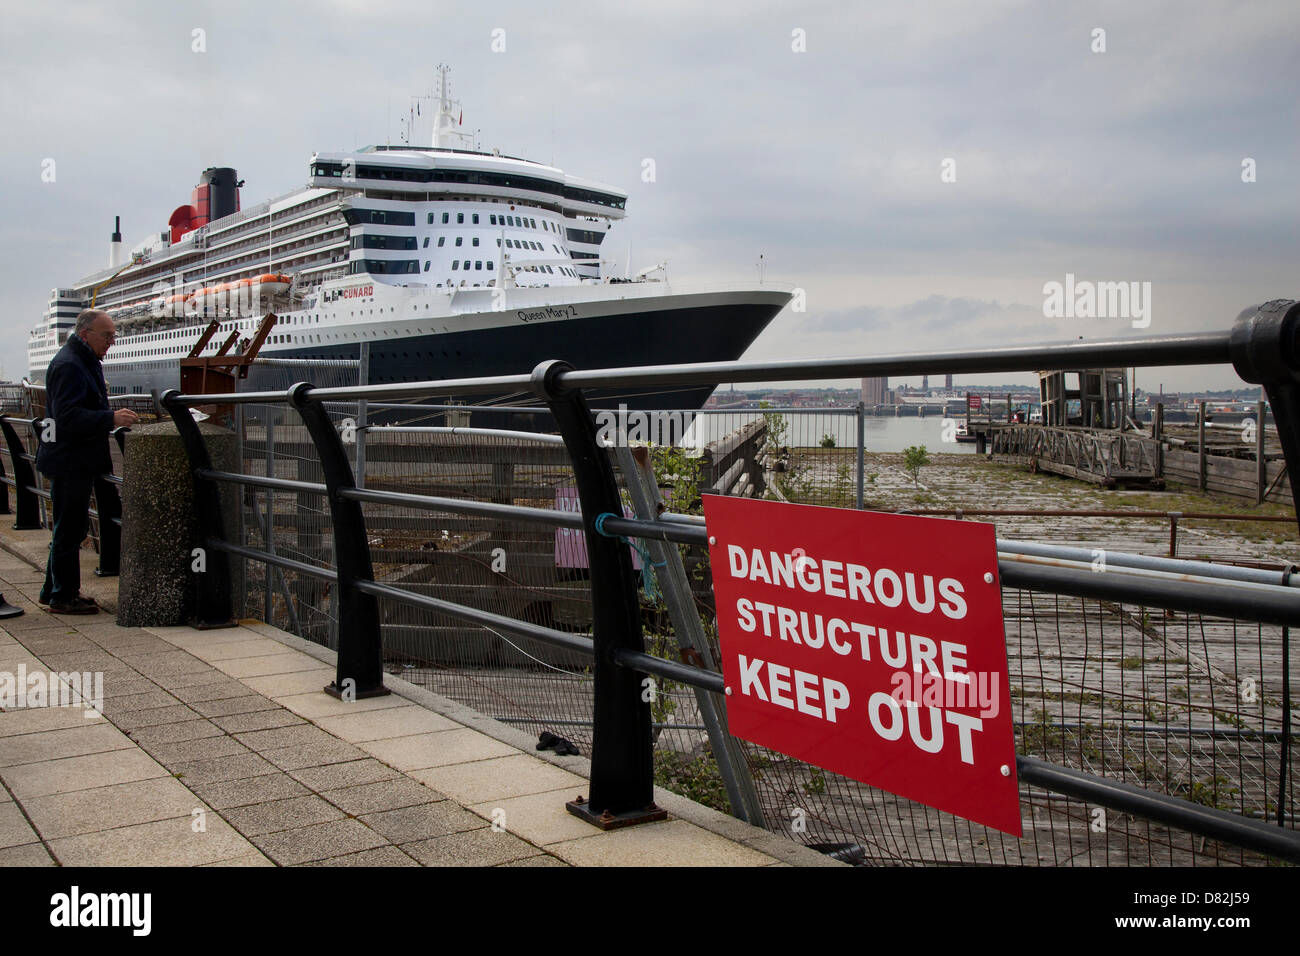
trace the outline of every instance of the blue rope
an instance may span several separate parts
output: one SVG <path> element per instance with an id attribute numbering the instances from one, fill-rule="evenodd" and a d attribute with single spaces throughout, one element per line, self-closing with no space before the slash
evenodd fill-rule
<path id="1" fill-rule="evenodd" d="M 616 538 L 627 544 L 635 550 L 641 561 L 642 586 L 649 601 L 656 604 L 662 596 L 652 569 L 656 567 L 664 567 L 666 562 L 653 563 L 648 547 L 638 540 L 632 540 L 625 536 L 608 532 L 603 528 L 607 518 L 620 518 L 624 516 L 609 512 L 604 512 L 597 516 L 594 523 L 594 530 L 603 537 Z"/>

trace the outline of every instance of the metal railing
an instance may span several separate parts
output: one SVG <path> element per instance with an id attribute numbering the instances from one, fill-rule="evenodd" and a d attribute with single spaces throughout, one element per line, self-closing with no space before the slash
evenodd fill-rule
<path id="1" fill-rule="evenodd" d="M 318 388 L 302 383 L 284 392 L 259 392 L 214 396 L 167 393 L 161 400 L 181 434 L 194 471 L 198 517 L 210 560 L 198 581 L 198 625 L 220 626 L 231 623 L 229 556 L 260 561 L 332 583 L 339 603 L 340 634 L 337 670 L 330 692 L 348 699 L 385 694 L 379 599 L 413 606 L 590 657 L 594 676 L 594 725 L 589 800 L 572 810 L 594 822 L 615 825 L 653 817 L 652 726 L 641 680 L 649 674 L 718 695 L 724 690 L 721 673 L 645 653 L 635 571 L 620 537 L 698 545 L 708 537 L 702 523 L 678 515 L 625 519 L 608 451 L 600 446 L 585 390 L 914 375 L 930 372 L 977 373 L 1108 367 L 1230 364 L 1244 380 L 1266 386 L 1289 466 L 1300 466 L 1300 305 L 1286 300 L 1245 311 L 1230 331 L 1125 340 L 806 362 L 727 363 L 577 371 L 558 361 L 544 362 L 528 374 L 356 387 Z M 361 488 L 325 407 L 328 402 L 382 403 L 438 395 L 503 395 L 530 392 L 544 402 L 564 441 L 577 483 L 581 512 Z M 1025 755 L 1016 758 L 1022 783 L 1134 814 L 1181 830 L 1293 862 L 1300 861 L 1300 834 L 1285 824 L 1290 740 L 1289 627 L 1300 623 L 1300 595 L 1290 586 L 1216 578 L 1182 578 L 1166 566 L 1100 575 L 1072 564 L 1068 554 L 1054 562 L 1026 561 L 1000 556 L 1000 577 L 1007 588 L 1249 620 L 1283 626 L 1281 779 L 1275 811 L 1278 825 Z M 375 580 L 363 504 L 401 506 L 419 511 L 486 516 L 582 531 L 590 558 L 591 636 L 576 634 L 417 593 Z M 282 405 L 295 409 L 318 454 L 325 480 L 321 484 L 214 470 L 189 406 L 212 403 Z M 329 508 L 338 566 L 324 568 L 234 543 L 226 536 L 217 488 L 226 483 L 325 497 Z"/>
<path id="2" fill-rule="evenodd" d="M 48 504 L 53 500 L 36 465 L 35 451 L 48 420 L 43 418 L 16 418 L 0 413 L 0 428 L 9 454 L 12 476 L 6 473 L 0 461 L 0 483 L 7 487 L 0 499 L 0 514 L 10 514 L 7 488 L 13 488 L 16 500 L 15 530 L 35 530 L 54 527 Z M 93 489 L 96 507 L 89 509 L 90 529 L 100 563 L 94 572 L 100 576 L 116 576 L 120 571 L 121 533 L 122 524 L 120 497 L 115 487 L 123 484 L 120 477 L 112 473 L 94 477 Z M 130 428 L 120 426 L 110 432 L 120 456 L 125 454 L 125 440 Z M 19 436 L 19 429 L 30 435 L 30 445 Z"/>

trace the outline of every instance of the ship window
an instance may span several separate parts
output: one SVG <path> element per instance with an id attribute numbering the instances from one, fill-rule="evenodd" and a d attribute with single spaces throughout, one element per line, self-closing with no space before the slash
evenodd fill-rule
<path id="1" fill-rule="evenodd" d="M 478 237 L 473 237 L 472 240 L 472 245 L 475 246 L 479 246 L 480 241 Z"/>
<path id="2" fill-rule="evenodd" d="M 463 237 L 457 236 L 454 244 L 458 247 L 462 246 L 463 242 Z"/>
<path id="3" fill-rule="evenodd" d="M 442 236 L 443 237 L 439 237 L 437 245 L 440 248 L 444 246 L 446 237 Z"/>
<path id="4" fill-rule="evenodd" d="M 489 260 L 486 264 L 486 268 L 490 271 L 494 271 L 494 263 Z"/>
<path id="5" fill-rule="evenodd" d="M 459 270 L 459 260 L 452 260 L 452 270 Z"/>
<path id="6" fill-rule="evenodd" d="M 434 224 L 434 213 L 428 213 L 428 224 Z"/>
<path id="7" fill-rule="evenodd" d="M 457 224 L 464 224 L 464 213 L 457 213 Z"/>
<path id="8" fill-rule="evenodd" d="M 445 212 L 442 215 L 442 220 L 441 220 L 443 224 L 447 224 L 449 221 L 449 214 Z"/>
<path id="9" fill-rule="evenodd" d="M 536 220 L 531 218 L 530 217 L 529 221 L 531 228 L 536 229 L 537 227 Z"/>
<path id="10" fill-rule="evenodd" d="M 425 272 L 429 271 L 430 265 L 431 264 L 429 260 L 426 260 L 424 264 L 424 270 Z"/>
<path id="11" fill-rule="evenodd" d="M 490 225 L 497 225 L 497 214 L 491 214 L 489 218 L 490 218 Z"/>
<path id="12" fill-rule="evenodd" d="M 500 248 L 502 243 L 501 239 L 497 237 L 496 244 L 498 248 Z"/>
<path id="13" fill-rule="evenodd" d="M 476 214 L 472 214 L 472 224 L 479 224 L 479 214 L 475 213 Z"/>
<path id="14" fill-rule="evenodd" d="M 429 245 L 429 237 L 425 236 L 423 240 L 422 247 L 426 249 Z"/>
<path id="15" fill-rule="evenodd" d="M 475 262 L 475 270 L 481 271 L 483 267 L 483 264 L 481 260 Z"/>
<path id="16" fill-rule="evenodd" d="M 510 216 L 506 216 L 507 224 L 511 226 L 515 225 L 514 217 Z"/>

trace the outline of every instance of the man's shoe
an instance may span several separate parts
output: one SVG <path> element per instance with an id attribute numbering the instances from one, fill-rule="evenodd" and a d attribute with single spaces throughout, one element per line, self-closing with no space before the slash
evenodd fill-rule
<path id="1" fill-rule="evenodd" d="M 78 596 L 70 601 L 63 603 L 52 603 L 49 607 L 51 613 L 60 614 L 77 614 L 86 615 L 98 613 L 99 609 L 95 601 Z"/>

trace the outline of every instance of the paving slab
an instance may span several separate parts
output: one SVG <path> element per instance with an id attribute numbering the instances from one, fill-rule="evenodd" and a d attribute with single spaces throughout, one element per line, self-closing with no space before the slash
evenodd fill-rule
<path id="1" fill-rule="evenodd" d="M 98 712 L 81 707 L 42 707 L 13 709 L 0 712 L 0 738 L 18 735 L 40 733 L 61 729 L 85 727 L 104 720 Z"/>
<path id="2" fill-rule="evenodd" d="M 280 642 L 264 637 L 250 637 L 246 639 L 234 639 L 200 644 L 196 642 L 189 646 L 188 652 L 202 660 L 212 663 L 241 658 L 259 658 L 271 655 L 290 654 Z M 318 668 L 320 663 L 296 653 L 291 653 L 293 657 L 309 661 Z"/>
<path id="3" fill-rule="evenodd" d="M 334 680 L 336 672 L 333 667 L 319 667 L 297 673 L 248 678 L 243 683 L 252 690 L 271 698 L 290 696 L 319 691 Z"/>
<path id="4" fill-rule="evenodd" d="M 354 787 L 322 791 L 321 796 L 352 816 L 357 816 L 445 800 L 447 796 L 408 778 L 403 777 Z"/>
<path id="5" fill-rule="evenodd" d="M 398 845 L 463 831 L 479 829 L 487 825 L 482 818 L 463 809 L 460 805 L 448 800 L 434 802 L 363 815 L 359 819 L 394 844 Z"/>
<path id="6" fill-rule="evenodd" d="M 128 737 L 143 746 L 222 736 L 223 730 L 214 723 L 202 718 L 141 728 L 129 732 Z"/>
<path id="7" fill-rule="evenodd" d="M 276 710 L 258 711 L 213 718 L 211 723 L 223 733 L 236 733 L 277 728 L 305 724 L 304 720 L 291 712 L 280 709 Z"/>
<path id="8" fill-rule="evenodd" d="M 320 663 L 299 653 L 279 653 L 264 656 L 229 659 L 216 662 L 215 667 L 224 673 L 236 678 L 257 677 L 295 673 L 304 671 L 317 672 Z"/>
<path id="9" fill-rule="evenodd" d="M 308 867 L 418 867 L 422 865 L 396 847 L 382 847 L 353 854 L 294 865 Z"/>
<path id="10" fill-rule="evenodd" d="M 206 809 L 205 803 L 173 777 L 163 777 L 65 793 L 51 794 L 24 800 L 24 807 L 42 837 L 47 840 L 137 824 L 192 815 L 195 809 Z"/>
<path id="11" fill-rule="evenodd" d="M 293 746 L 263 751 L 262 756 L 281 770 L 289 771 L 318 766 L 349 762 L 363 758 L 366 754 L 350 744 L 336 739 L 325 742 L 303 746 Z"/>
<path id="12" fill-rule="evenodd" d="M 580 794 L 569 788 L 505 799 L 493 800 L 473 805 L 469 809 L 489 821 L 495 820 L 507 830 L 536 845 L 546 847 L 550 845 L 583 838 L 602 833 L 599 829 L 568 812 L 565 804 Z"/>
<path id="13" fill-rule="evenodd" d="M 308 795 L 310 791 L 307 787 L 286 774 L 276 773 L 229 781 L 188 782 L 189 787 L 210 806 L 218 810 L 224 810 Z"/>
<path id="14" fill-rule="evenodd" d="M 20 867 L 53 866 L 58 865 L 50 855 L 42 844 L 34 842 L 26 845 L 4 848 L 0 848 L 0 867 Z"/>
<path id="15" fill-rule="evenodd" d="M 181 817 L 67 837 L 50 841 L 50 848 L 64 866 L 192 866 L 239 857 L 253 852 L 257 849 L 216 814 L 206 814 L 206 832 L 194 832 L 193 818 L 189 813 Z"/>
<path id="16" fill-rule="evenodd" d="M 318 791 L 338 789 L 364 784 L 398 779 L 401 775 L 391 767 L 378 761 L 363 755 L 362 759 L 321 766 L 310 766 L 288 771 L 289 776 Z"/>
<path id="17" fill-rule="evenodd" d="M 401 771 L 411 771 L 446 765 L 510 755 L 517 752 L 511 747 L 476 731 L 467 728 L 364 742 L 358 745 L 379 759 Z"/>
<path id="18" fill-rule="evenodd" d="M 50 794 L 102 787 L 118 783 L 169 776 L 164 768 L 142 751 L 133 748 L 13 766 L 0 770 L 0 776 L 19 801 Z"/>
<path id="19" fill-rule="evenodd" d="M 377 833 L 357 820 L 343 820 L 253 837 L 252 842 L 269 857 L 279 865 L 291 865 L 349 855 L 364 850 L 371 849 L 387 844 Z"/>
<path id="20" fill-rule="evenodd" d="M 670 820 L 621 830 L 605 832 L 579 839 L 548 845 L 548 851 L 569 863 L 581 866 L 762 866 L 773 862 L 770 858 L 681 820 Z"/>
<path id="21" fill-rule="evenodd" d="M 37 842 L 39 838 L 24 813 L 14 801 L 0 803 L 0 848 L 6 848 L 24 845 Z"/>
<path id="22" fill-rule="evenodd" d="M 494 832 L 489 826 L 476 830 L 461 832 L 404 845 L 403 849 L 418 861 L 427 866 L 492 866 L 536 856 L 539 852 L 538 848 L 507 832 Z"/>
<path id="23" fill-rule="evenodd" d="M 275 772 L 276 768 L 258 755 L 251 753 L 207 759 L 174 765 L 173 773 L 188 785 L 245 779 Z"/>
<path id="24" fill-rule="evenodd" d="M 336 807 L 315 795 L 306 795 L 283 800 L 266 802 L 240 807 L 228 808 L 223 811 L 223 816 L 235 829 L 249 837 L 304 827 L 321 823 L 344 819 L 345 814 Z"/>
<path id="25" fill-rule="evenodd" d="M 83 726 L 48 731 L 40 734 L 29 734 L 8 738 L 0 753 L 0 768 L 117 750 L 131 749 L 136 745 L 124 734 L 105 720 L 91 721 L 83 719 Z"/>
<path id="26" fill-rule="evenodd" d="M 306 719 L 317 721 L 324 717 L 358 713 L 391 708 L 398 708 L 408 706 L 409 702 L 399 696 L 393 695 L 369 698 L 348 702 L 324 693 L 318 688 L 313 692 L 276 698 L 278 704 Z"/>
<path id="27" fill-rule="evenodd" d="M 413 771 L 410 775 L 466 805 L 562 789 L 571 790 L 574 795 L 587 792 L 587 780 L 562 768 L 540 761 L 524 753 L 502 757 Z"/>
<path id="28" fill-rule="evenodd" d="M 455 722 L 423 708 L 409 705 L 389 708 L 376 712 L 353 713 L 315 719 L 316 724 L 333 735 L 354 743 L 455 729 L 461 726 Z"/>

